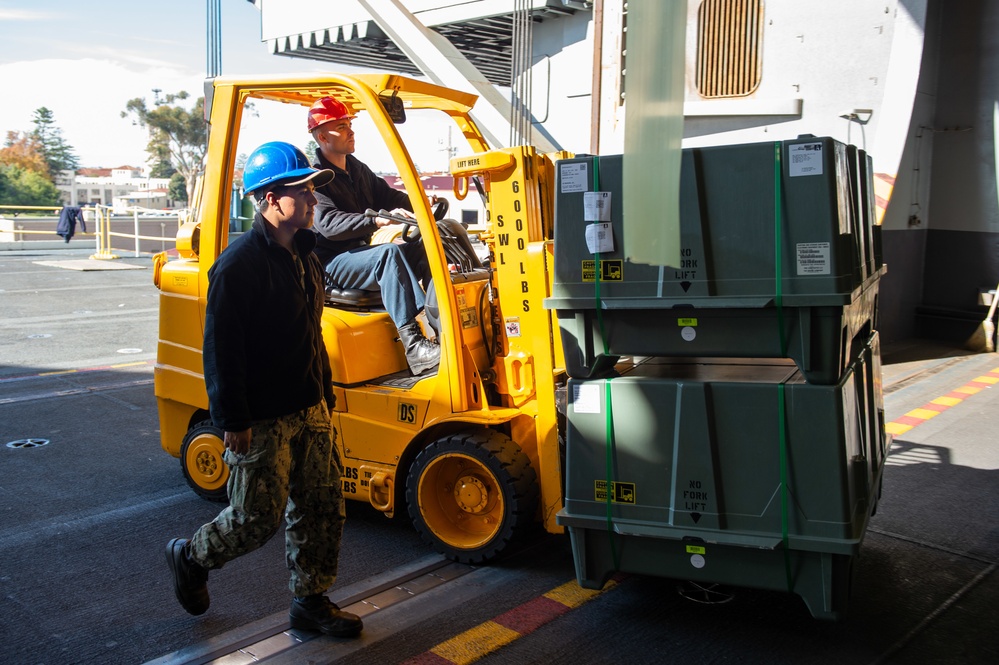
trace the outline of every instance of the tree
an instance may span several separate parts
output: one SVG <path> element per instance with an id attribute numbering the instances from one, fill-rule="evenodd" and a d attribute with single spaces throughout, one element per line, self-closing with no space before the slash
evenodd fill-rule
<path id="1" fill-rule="evenodd" d="M 157 178 L 171 178 L 178 172 L 168 160 L 161 160 L 154 164 L 150 171 L 150 177 Z M 180 181 L 184 181 L 182 177 Z"/>
<path id="2" fill-rule="evenodd" d="M 0 164 L 0 201 L 8 205 L 53 206 L 61 205 L 60 195 L 59 191 L 46 175 L 38 171 L 27 169 L 20 166 L 7 164 Z"/>
<path id="3" fill-rule="evenodd" d="M 40 142 L 35 135 L 8 130 L 4 148 L 0 149 L 0 164 L 19 167 L 26 170 L 35 171 L 48 176 L 48 166 L 44 156 Z"/>
<path id="4" fill-rule="evenodd" d="M 179 172 L 175 172 L 170 178 L 168 189 L 168 198 L 173 201 L 182 201 L 187 202 L 189 197 L 186 190 L 186 186 L 184 178 Z"/>
<path id="5" fill-rule="evenodd" d="M 44 106 L 35 110 L 32 121 L 35 127 L 32 134 L 38 141 L 41 147 L 41 152 L 46 162 L 48 175 L 54 179 L 63 170 L 75 170 L 79 168 L 79 161 L 70 145 L 63 139 L 61 129 L 55 126 L 54 118 L 52 112 Z"/>
<path id="6" fill-rule="evenodd" d="M 157 98 L 157 105 L 150 110 L 144 98 L 135 98 L 127 102 L 125 111 L 120 114 L 123 118 L 131 116 L 134 124 L 148 129 L 150 138 L 146 149 L 154 162 L 169 161 L 184 178 L 188 200 L 195 189 L 195 185 L 207 147 L 206 124 L 204 117 L 204 97 L 198 98 L 190 111 L 177 104 L 190 96 L 183 91 L 175 94 L 169 94 L 161 99 Z"/>
<path id="7" fill-rule="evenodd" d="M 0 202 L 9 205 L 21 205 L 52 206 L 60 204 L 60 193 L 48 176 L 48 166 L 42 154 L 40 143 L 34 135 L 20 132 L 8 131 L 4 148 L 0 149 Z"/>

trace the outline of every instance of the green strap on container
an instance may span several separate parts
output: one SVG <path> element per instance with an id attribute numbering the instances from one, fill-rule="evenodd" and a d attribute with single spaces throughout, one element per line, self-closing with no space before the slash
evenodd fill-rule
<path id="1" fill-rule="evenodd" d="M 793 579 L 789 543 L 789 499 L 786 420 L 785 407 L 785 385 L 783 381 L 778 386 L 779 447 L 781 494 L 781 526 L 786 578 L 788 591 L 793 591 Z M 787 357 L 787 342 L 784 325 L 782 305 L 782 230 L 781 215 L 782 143 L 778 141 L 774 145 L 775 151 L 774 170 L 775 244 L 775 301 L 779 334 L 781 357 Z"/>
<path id="2" fill-rule="evenodd" d="M 606 433 L 605 448 L 606 455 L 605 466 L 605 497 L 608 538 L 611 550 L 614 569 L 619 571 L 620 563 L 614 537 L 612 504 L 613 490 L 612 480 L 614 439 L 614 430 L 611 385 L 611 378 L 605 381 L 605 429 Z M 601 255 L 597 251 L 594 255 L 594 270 L 596 314 L 604 355 L 609 355 L 609 351 L 603 318 L 601 294 Z M 599 157 L 593 157 L 592 161 L 593 169 L 593 192 L 599 191 Z"/>

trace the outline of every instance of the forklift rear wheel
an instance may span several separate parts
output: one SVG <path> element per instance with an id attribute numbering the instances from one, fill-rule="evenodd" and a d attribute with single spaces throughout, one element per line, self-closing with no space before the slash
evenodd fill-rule
<path id="1" fill-rule="evenodd" d="M 203 421 L 191 427 L 184 438 L 181 449 L 181 463 L 184 477 L 192 489 L 200 496 L 209 500 L 223 502 L 228 500 L 226 486 L 230 471 L 223 459 L 224 452 L 223 432 L 209 421 Z"/>
<path id="2" fill-rule="evenodd" d="M 501 432 L 487 430 L 478 432 L 453 434 L 438 440 L 419 453 L 408 472 L 406 495 L 409 513 L 417 530 L 425 540 L 450 559 L 467 564 L 483 563 L 499 556 L 521 537 L 534 520 L 538 497 L 536 474 L 527 457 L 515 442 Z"/>

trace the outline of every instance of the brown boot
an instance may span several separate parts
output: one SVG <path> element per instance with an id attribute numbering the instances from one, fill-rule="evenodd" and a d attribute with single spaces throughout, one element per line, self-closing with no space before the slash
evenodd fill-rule
<path id="1" fill-rule="evenodd" d="M 404 347 L 406 358 L 412 373 L 418 375 L 439 365 L 440 359 L 440 349 L 439 345 L 426 339 L 417 321 L 413 321 L 399 328 L 400 340 Z"/>

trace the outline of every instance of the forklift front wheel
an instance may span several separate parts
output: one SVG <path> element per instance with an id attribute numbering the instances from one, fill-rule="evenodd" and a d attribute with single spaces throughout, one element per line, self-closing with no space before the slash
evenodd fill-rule
<path id="1" fill-rule="evenodd" d="M 209 500 L 223 502 L 228 500 L 226 486 L 229 475 L 229 469 L 223 459 L 224 449 L 223 432 L 210 421 L 204 421 L 192 426 L 183 440 L 180 457 L 184 477 L 192 489 L 200 496 Z"/>
<path id="2" fill-rule="evenodd" d="M 497 431 L 487 430 L 481 432 L 456 434 L 438 440 L 419 453 L 409 471 L 406 492 L 409 513 L 416 528 L 423 538 L 448 558 L 462 563 L 479 564 L 500 556 L 510 544 L 516 542 L 533 522 L 537 505 L 538 490 L 535 471 L 523 451 L 507 436 Z"/>

